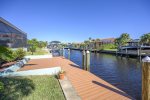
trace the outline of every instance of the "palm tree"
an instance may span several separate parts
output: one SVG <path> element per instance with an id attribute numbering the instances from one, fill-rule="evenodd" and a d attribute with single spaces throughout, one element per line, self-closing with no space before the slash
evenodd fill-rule
<path id="1" fill-rule="evenodd" d="M 127 33 L 123 33 L 123 35 L 122 33 L 120 37 L 115 39 L 115 44 L 118 46 L 123 46 L 127 44 L 127 41 L 128 43 L 131 39 L 129 34 Z"/>
<path id="2" fill-rule="evenodd" d="M 88 40 L 86 40 L 84 41 L 85 45 L 86 50 L 87 49 L 90 43 L 90 41 Z"/>
<path id="3" fill-rule="evenodd" d="M 89 39 L 90 43 L 92 39 L 90 36 Z"/>
<path id="4" fill-rule="evenodd" d="M 142 35 L 140 38 L 140 43 L 150 45 L 150 33 L 149 33 Z"/>
<path id="5" fill-rule="evenodd" d="M 122 45 L 126 45 L 128 41 L 129 42 L 131 40 L 130 37 L 131 36 L 127 33 L 123 33 L 120 37 L 121 46 Z"/>
<path id="6" fill-rule="evenodd" d="M 99 49 L 100 45 L 101 45 L 100 42 L 101 41 L 98 37 L 95 41 L 95 49 Z"/>

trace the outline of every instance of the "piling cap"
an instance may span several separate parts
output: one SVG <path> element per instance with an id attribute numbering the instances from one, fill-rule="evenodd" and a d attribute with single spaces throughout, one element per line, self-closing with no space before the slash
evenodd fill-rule
<path id="1" fill-rule="evenodd" d="M 68 50 L 70 50 L 69 48 Z"/>
<path id="2" fill-rule="evenodd" d="M 146 57 L 142 59 L 142 62 L 150 62 L 150 57 L 146 56 Z"/>
<path id="3" fill-rule="evenodd" d="M 86 53 L 90 53 L 87 49 Z"/>

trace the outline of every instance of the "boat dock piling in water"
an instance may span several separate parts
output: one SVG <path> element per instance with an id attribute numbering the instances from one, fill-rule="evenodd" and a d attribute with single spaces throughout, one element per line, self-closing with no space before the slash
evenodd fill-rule
<path id="1" fill-rule="evenodd" d="M 68 49 L 68 58 L 70 61 L 70 49 Z"/>
<path id="2" fill-rule="evenodd" d="M 90 71 L 90 52 L 88 51 L 86 51 L 86 70 L 89 71 Z"/>
<path id="3" fill-rule="evenodd" d="M 150 57 L 146 56 L 148 57 L 146 57 L 142 59 L 143 63 L 142 68 L 142 100 L 150 100 Z"/>
<path id="4" fill-rule="evenodd" d="M 82 52 L 82 66 L 85 71 L 86 69 L 86 65 L 85 67 L 86 63 L 86 53 L 84 49 Z"/>
<path id="5" fill-rule="evenodd" d="M 84 70 L 90 71 L 90 52 L 88 51 L 83 50 L 82 53 L 82 66 Z"/>

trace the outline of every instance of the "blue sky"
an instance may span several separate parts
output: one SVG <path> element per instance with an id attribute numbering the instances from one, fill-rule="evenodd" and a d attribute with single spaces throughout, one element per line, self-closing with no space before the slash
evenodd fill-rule
<path id="1" fill-rule="evenodd" d="M 7 20 L 27 33 L 29 39 L 34 38 L 41 40 L 51 41 L 52 40 L 59 40 L 63 42 L 81 42 L 90 37 L 93 38 L 100 38 L 119 37 L 121 33 L 129 33 L 132 38 L 138 38 L 145 33 L 150 32 L 150 0 L 0 0 L 0 16 Z"/>

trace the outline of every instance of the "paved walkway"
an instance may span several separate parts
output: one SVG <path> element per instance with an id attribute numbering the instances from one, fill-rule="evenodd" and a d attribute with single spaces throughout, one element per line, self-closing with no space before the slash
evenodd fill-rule
<path id="1" fill-rule="evenodd" d="M 41 68 L 47 68 L 51 67 L 60 66 L 66 71 L 66 75 L 70 81 L 80 97 L 81 97 L 82 100 L 128 100 L 132 99 L 132 98 L 122 91 L 108 83 L 100 78 L 89 72 L 75 67 L 77 65 L 70 61 L 62 57 L 53 57 L 55 58 L 43 59 L 36 59 L 29 61 L 27 65 L 26 65 L 22 68 L 20 70 L 38 69 Z"/>

